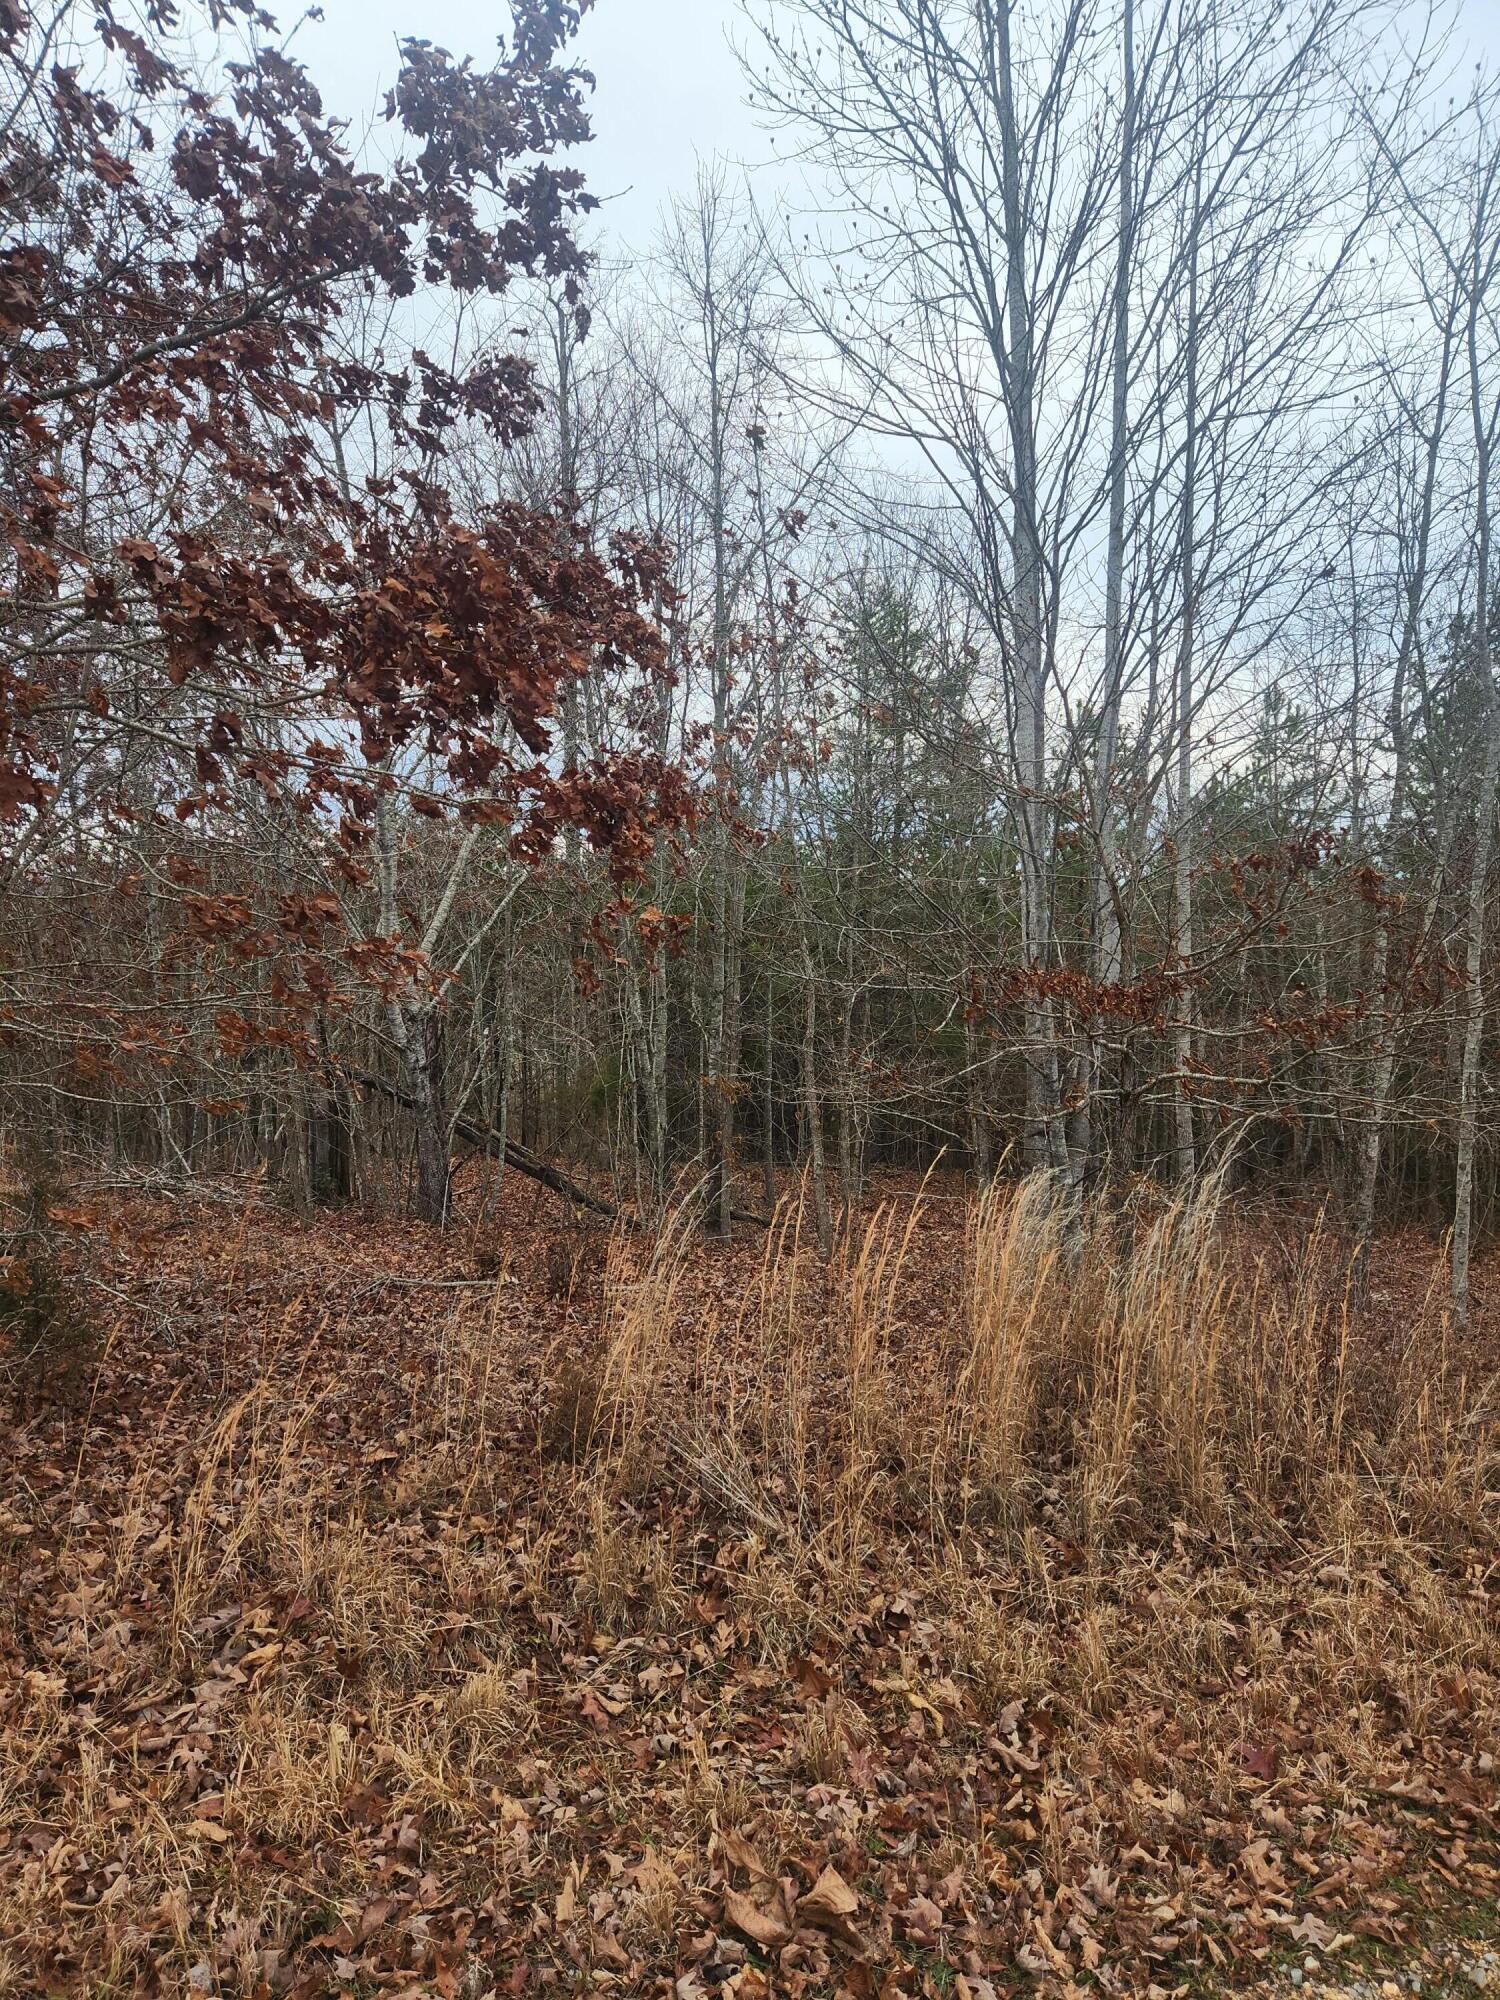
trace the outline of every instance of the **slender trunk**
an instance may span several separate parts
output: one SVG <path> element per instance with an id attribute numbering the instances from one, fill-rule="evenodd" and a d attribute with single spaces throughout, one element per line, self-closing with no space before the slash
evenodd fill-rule
<path id="1" fill-rule="evenodd" d="M 668 989 L 665 963 L 660 953 L 648 972 L 647 1015 L 650 1044 L 649 1092 L 652 1102 L 652 1120 L 659 1144 L 658 1172 L 661 1194 L 665 1197 L 669 1162 L 671 1155 L 671 1133 L 667 1073 Z"/>
<path id="2" fill-rule="evenodd" d="M 1136 105 L 1133 0 L 1125 0 L 1123 27 L 1123 95 L 1111 368 L 1112 398 L 1104 649 L 1104 691 L 1094 772 L 1094 876 L 1092 890 L 1093 977 L 1099 988 L 1118 985 L 1122 969 L 1122 944 L 1117 902 L 1118 847 L 1111 797 L 1118 742 L 1125 640 L 1124 589 L 1129 367 L 1129 289 L 1134 232 L 1134 168 Z M 1082 1098 L 1075 1125 L 1075 1148 L 1083 1168 L 1097 1145 L 1093 1107 L 1103 1065 L 1102 1024 L 1096 1011 L 1092 1020 Z"/>
<path id="3" fill-rule="evenodd" d="M 732 1232 L 734 1138 L 741 1063 L 741 1021 L 743 938 L 746 876 L 743 858 L 732 850 L 726 909 L 728 932 L 725 943 L 721 1062 L 722 1078 L 717 1157 L 713 1171 L 717 1203 L 716 1227 L 719 1234 L 727 1238 Z"/>
<path id="4" fill-rule="evenodd" d="M 440 1225 L 448 1220 L 450 1196 L 449 1130 L 440 1084 L 441 1048 L 440 1024 L 434 1007 L 411 1008 L 393 1001 L 390 1011 L 393 1033 L 401 1052 L 403 1076 L 415 1127 L 416 1153 L 415 1212 L 421 1220 Z"/>
<path id="5" fill-rule="evenodd" d="M 437 994 L 409 988 L 406 992 L 390 996 L 385 1012 L 399 1056 L 416 1130 L 416 1212 L 421 1219 L 438 1225 L 447 1222 L 450 1196 L 449 1129 L 442 1089 L 442 1036 Z M 397 833 L 388 796 L 383 794 L 377 806 L 377 852 L 382 933 L 389 938 L 397 935 Z M 452 905 L 465 864 L 477 838 L 477 829 L 466 835 L 421 945 L 425 957 L 430 960 Z"/>
<path id="6" fill-rule="evenodd" d="M 839 1069 L 840 1091 L 838 1149 L 841 1200 L 844 1213 L 847 1217 L 856 1205 L 859 1197 L 856 1133 L 856 1095 L 853 1071 L 853 1000 L 846 980 L 839 1029 Z"/>
<path id="7" fill-rule="evenodd" d="M 1465 961 L 1464 1028 L 1460 1066 L 1455 1198 L 1452 1243 L 1452 1296 L 1455 1317 L 1462 1325 L 1469 1315 L 1474 1163 L 1477 1126 L 1479 1073 L 1486 1006 L 1483 973 L 1483 950 L 1489 867 L 1500 764 L 1500 707 L 1490 689 L 1485 756 L 1478 796 L 1468 903 L 1468 932 Z M 1490 677 L 1488 658 L 1483 659 L 1482 671 Z"/>
<path id="8" fill-rule="evenodd" d="M 667 1083 L 667 952 L 660 946 L 642 959 L 637 939 L 632 941 L 632 977 L 636 982 L 634 1001 L 637 1017 L 637 1088 L 647 1156 L 650 1206 L 659 1208 L 666 1201 L 670 1129 Z M 665 762 L 669 753 L 671 719 L 670 692 L 664 684 L 658 703 L 655 732 L 657 753 Z M 657 839 L 651 874 L 652 902 L 660 909 L 667 903 L 669 873 Z M 658 605 L 658 616 L 664 616 L 664 607 Z"/>
<path id="9" fill-rule="evenodd" d="M 1474 244 L 1475 268 L 1470 292 L 1467 335 L 1470 399 L 1475 445 L 1477 529 L 1474 630 L 1475 666 L 1486 721 L 1485 754 L 1477 802 L 1469 892 L 1465 971 L 1464 1032 L 1460 1070 L 1459 1112 L 1452 1252 L 1452 1296 L 1455 1319 L 1464 1324 L 1469 1315 L 1474 1163 L 1480 1066 L 1485 1014 L 1483 958 L 1489 870 L 1500 767 L 1500 709 L 1491 662 L 1489 589 L 1491 553 L 1490 483 L 1492 432 L 1485 418 L 1479 339 L 1481 287 L 1478 269 L 1481 235 L 1476 221 Z"/>
<path id="10" fill-rule="evenodd" d="M 1305 1176 L 1318 1170 L 1324 1159 L 1328 1124 L 1334 1115 L 1329 1066 L 1322 1044 L 1316 1041 L 1309 1053 L 1308 1096 L 1299 1134 L 1299 1174 Z M 1313 994 L 1315 1011 L 1320 1015 L 1326 1015 L 1330 998 L 1327 927 L 1324 908 L 1320 905 L 1314 908 Z M 1335 1157 L 1340 1156 L 1339 1141 L 1342 1134 L 1335 1128 Z"/>
<path id="11" fill-rule="evenodd" d="M 717 822 L 710 845 L 711 915 L 707 992 L 704 1003 L 704 1034 L 702 1072 L 699 1091 L 699 1152 L 704 1165 L 706 1214 L 709 1228 L 720 1236 L 728 1234 L 727 1207 L 723 1186 L 724 1070 L 724 1034 L 727 981 L 729 910 L 728 875 L 724 828 Z"/>
<path id="12" fill-rule="evenodd" d="M 573 357 L 577 334 L 575 318 L 565 302 L 556 299 L 553 306 L 553 341 L 557 372 L 557 406 L 559 465 L 559 501 L 565 509 L 577 506 L 577 454 L 574 419 Z M 563 692 L 563 769 L 570 774 L 577 769 L 580 753 L 580 694 L 577 679 L 569 678 Z M 582 854 L 580 830 L 570 820 L 564 827 L 564 852 L 569 869 L 578 869 Z"/>
<path id="13" fill-rule="evenodd" d="M 987 1064 L 973 1019 L 966 1014 L 964 1025 L 967 1109 L 972 1170 L 979 1186 L 987 1186 L 993 1175 L 991 1134 L 985 1085 Z"/>
<path id="14" fill-rule="evenodd" d="M 348 1199 L 352 1190 L 352 1143 L 347 1117 L 335 1090 L 326 1087 L 313 1091 L 309 1114 L 309 1183 L 312 1201 L 342 1202 Z"/>
<path id="15" fill-rule="evenodd" d="M 493 1126 L 503 1139 L 509 1136 L 511 1082 L 514 1054 L 514 1013 L 513 923 L 508 912 L 503 943 L 504 965 L 497 1053 L 498 1081 Z M 497 1199 L 503 1190 L 506 1164 L 503 1153 L 497 1159 L 495 1174 L 495 1192 Z"/>
<path id="16" fill-rule="evenodd" d="M 1406 689 L 1415 656 L 1425 595 L 1439 459 L 1451 369 L 1451 326 L 1445 332 L 1432 430 L 1428 433 L 1411 576 L 1408 583 L 1389 712 L 1394 768 L 1385 842 L 1387 871 L 1404 812 L 1410 772 L 1409 740 L 1405 717 Z M 1353 1277 L 1355 1296 L 1363 1298 L 1367 1288 L 1376 1199 L 1396 1059 L 1397 1016 L 1385 993 L 1390 961 L 1390 913 L 1380 910 L 1373 944 L 1369 988 L 1379 1009 L 1368 1112 L 1359 1137 L 1354 1223 L 1356 1250 Z"/>
<path id="17" fill-rule="evenodd" d="M 1198 424 L 1199 250 L 1202 163 L 1200 158 L 1195 174 L 1189 255 L 1186 345 L 1186 429 L 1181 516 L 1180 582 L 1181 618 L 1176 677 L 1176 741 L 1174 814 L 1173 957 L 1182 979 L 1174 1039 L 1173 1147 L 1175 1175 L 1179 1183 L 1190 1183 L 1197 1169 L 1191 1079 L 1193 1052 L 1193 997 L 1189 976 L 1194 948 L 1192 801 L 1197 576 L 1196 572 Z"/>
<path id="18" fill-rule="evenodd" d="M 1002 0 L 996 11 L 996 76 L 1000 133 L 1002 210 L 1007 253 L 1003 387 L 1012 458 L 1013 502 L 1010 540 L 1013 553 L 1011 615 L 1016 691 L 1017 826 L 1021 851 L 1023 955 L 1029 978 L 1025 1008 L 1027 1151 L 1031 1164 L 1066 1171 L 1067 1150 L 1061 1110 L 1054 1008 L 1044 984 L 1052 968 L 1051 907 L 1051 814 L 1047 806 L 1045 626 L 1043 604 L 1044 554 L 1039 520 L 1035 353 L 1025 254 L 1027 239 L 1022 199 L 1026 172 L 1014 99 L 1011 15 L 1015 0 Z"/>
<path id="19" fill-rule="evenodd" d="M 765 978 L 763 1137 L 762 1175 L 764 1202 L 768 1213 L 774 1209 L 776 1197 L 775 1158 L 775 1095 L 774 984 L 768 964 Z"/>
<path id="20" fill-rule="evenodd" d="M 799 907 L 800 956 L 804 990 L 803 1025 L 801 1052 L 801 1079 L 805 1139 L 813 1192 L 816 1233 L 820 1253 L 826 1258 L 832 1250 L 832 1221 L 828 1190 L 825 1151 L 817 1071 L 817 990 L 816 971 L 804 919 Z"/>
<path id="21" fill-rule="evenodd" d="M 663 1198 L 665 1182 L 665 1149 L 658 1096 L 655 1087 L 655 1057 L 646 1001 L 650 971 L 643 963 L 640 948 L 632 936 L 625 976 L 625 999 L 634 1101 L 638 1120 L 638 1145 L 646 1166 L 646 1194 L 643 1206 L 657 1207 Z"/>
<path id="22" fill-rule="evenodd" d="M 725 1240 L 732 1234 L 730 1180 L 736 1052 L 730 1044 L 738 1035 L 738 933 L 736 896 L 743 907 L 743 882 L 732 831 L 733 779 L 730 733 L 730 614 L 725 486 L 724 401 L 721 386 L 718 322 L 711 315 L 708 330 L 710 527 L 713 564 L 713 648 L 712 655 L 714 834 L 711 846 L 713 927 L 702 1104 L 702 1144 L 706 1167 L 708 1224 L 711 1230 Z"/>

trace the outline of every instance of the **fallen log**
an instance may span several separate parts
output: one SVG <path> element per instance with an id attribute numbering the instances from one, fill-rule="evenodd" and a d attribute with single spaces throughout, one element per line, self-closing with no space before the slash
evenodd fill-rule
<path id="1" fill-rule="evenodd" d="M 504 1161 L 505 1165 L 559 1194 L 576 1207 L 610 1220 L 622 1221 L 631 1227 L 640 1227 L 640 1220 L 602 1197 L 596 1196 L 561 1170 L 515 1140 L 460 1114 L 451 1121 L 453 1136 Z M 374 1090 L 409 1109 L 415 1108 L 411 1094 L 390 1080 L 360 1068 L 348 1067 L 344 1073 L 353 1081 Z M 773 1219 L 753 1211 L 731 1208 L 730 1219 L 768 1229 Z"/>
<path id="2" fill-rule="evenodd" d="M 459 1114 L 450 1122 L 453 1135 L 467 1144 L 503 1160 L 505 1165 L 555 1192 L 576 1207 L 611 1220 L 623 1220 L 634 1226 L 634 1219 L 624 1214 L 617 1205 L 590 1192 L 567 1174 L 506 1135 Z M 397 1084 L 373 1072 L 351 1067 L 345 1072 L 354 1082 L 372 1089 L 410 1110 L 416 1107 L 412 1095 Z"/>

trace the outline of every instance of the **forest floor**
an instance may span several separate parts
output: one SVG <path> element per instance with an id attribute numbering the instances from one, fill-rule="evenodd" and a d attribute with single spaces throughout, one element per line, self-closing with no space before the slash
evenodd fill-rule
<path id="1" fill-rule="evenodd" d="M 1148 1217 L 1069 1259 L 1040 1222 L 975 1216 L 953 1187 L 915 1203 L 905 1184 L 825 1267 L 791 1221 L 726 1248 L 677 1232 L 657 1247 L 560 1223 L 552 1199 L 512 1179 L 495 1214 L 444 1233 L 351 1212 L 296 1219 L 247 1188 L 73 1191 L 55 1214 L 77 1249 L 52 1348 L 0 1396 L 0 1995 L 493 1995 L 852 1996 L 1120 1993 L 1478 1991 L 1497 1971 L 1500 1530 L 1493 1365 L 1500 1357 L 1500 1260 L 1478 1267 L 1476 1324 L 1450 1341 L 1430 1296 L 1435 1246 L 1413 1231 L 1380 1244 L 1368 1310 L 1350 1326 L 1337 1251 L 1306 1212 L 1233 1213 L 1205 1240 L 1152 1236 Z"/>

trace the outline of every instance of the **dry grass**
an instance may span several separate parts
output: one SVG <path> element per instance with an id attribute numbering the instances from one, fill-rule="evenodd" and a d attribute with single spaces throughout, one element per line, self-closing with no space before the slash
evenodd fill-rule
<path id="1" fill-rule="evenodd" d="M 299 1964 L 361 1956 L 360 1923 L 393 1936 L 384 1965 L 476 1963 L 475 1928 L 414 1921 L 408 1874 L 457 1881 L 440 1910 L 487 1906 L 490 1971 L 585 1935 L 626 1990 L 648 1991 L 717 1915 L 716 1840 L 746 1825 L 783 1870 L 815 1842 L 853 1869 L 892 1849 L 893 1800 L 973 1789 L 976 1756 L 1000 1759 L 1032 1879 L 1010 1871 L 991 1817 L 934 1812 L 884 1896 L 961 1881 L 997 1939 L 1046 1919 L 1060 1959 L 1086 1970 L 1127 1853 L 1234 1857 L 1269 1785 L 1283 1784 L 1305 1847 L 1355 1823 L 1429 1743 L 1473 1784 L 1494 1766 L 1500 1650 L 1483 1585 L 1497 1557 L 1495 1392 L 1456 1353 L 1435 1303 L 1391 1336 L 1352 1319 L 1334 1252 L 1315 1231 L 1294 1255 L 1250 1256 L 1209 1187 L 1190 1201 L 1071 1215 L 1047 1179 L 977 1198 L 937 1280 L 924 1200 L 878 1210 L 823 1265 L 793 1204 L 722 1297 L 684 1215 L 650 1246 L 614 1241 L 581 1338 L 522 1407 L 510 1276 L 454 1305 L 373 1436 L 327 1434 L 359 1401 L 305 1344 L 293 1372 L 266 1370 L 185 1441 L 175 1407 L 136 1434 L 108 1531 L 60 1544 L 48 1652 L 5 1696 L 0 1827 L 46 1826 L 37 1859 L 0 1867 L 0 1935 L 68 1938 L 59 1981 L 80 1991 L 286 1991 Z M 12 1952 L 0 1993 L 32 1993 L 33 1962 Z M 1059 1930 L 1056 1897 L 1084 1896 L 1095 1918 Z M 884 1918 L 885 1949 L 927 1933 Z"/>
<path id="2" fill-rule="evenodd" d="M 1028 1523 L 1070 1533 L 1099 1561 L 1145 1537 L 1263 1535 L 1269 1522 L 1338 1551 L 1355 1541 L 1484 1543 L 1496 1470 L 1494 1377 L 1472 1381 L 1456 1363 L 1437 1299 L 1403 1328 L 1399 1344 L 1360 1342 L 1333 1249 L 1314 1228 L 1298 1256 L 1279 1270 L 1220 1228 L 1217 1185 L 1137 1218 L 1098 1202 L 1075 1220 L 1049 1179 L 980 1196 L 969 1215 L 958 1306 L 934 1340 L 912 1340 L 904 1303 L 921 1281 L 922 1204 L 877 1212 L 817 1285 L 807 1270 L 799 1211 L 782 1217 L 732 1331 L 681 1326 L 687 1236 L 677 1228 L 610 1293 L 601 1396 L 614 1413 L 582 1485 L 597 1500 L 672 1471 L 745 1521 L 850 1557 L 876 1532 L 918 1530 L 939 1548 L 996 1523 L 1018 1550 Z"/>

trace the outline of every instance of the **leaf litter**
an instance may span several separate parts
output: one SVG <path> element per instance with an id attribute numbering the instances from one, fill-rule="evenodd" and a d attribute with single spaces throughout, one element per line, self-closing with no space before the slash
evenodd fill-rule
<path id="1" fill-rule="evenodd" d="M 932 1203 L 902 1269 L 822 1270 L 795 1238 L 667 1258 L 617 1243 L 562 1300 L 545 1283 L 550 1228 L 510 1192 L 487 1238 L 330 1214 L 305 1222 L 247 1195 L 233 1224 L 218 1203 L 111 1197 L 100 1277 L 123 1299 L 83 1398 L 15 1397 L 0 1508 L 0 1992 L 464 1996 L 552 1991 L 676 1996 L 1185 1993 L 1419 1945 L 1434 1910 L 1496 1897 L 1494 1506 L 1430 1492 L 1359 1434 L 1371 1479 L 1293 1505 L 1290 1482 L 1177 1468 L 1160 1494 L 1120 1466 L 1106 1513 L 1054 1414 L 1073 1389 L 1048 1377 L 1025 1414 L 1027 1475 L 987 1485 L 984 1451 L 1016 1455 L 1003 1408 L 985 1442 L 921 1433 L 917 1412 L 974 1282 L 972 1227 L 959 1204 Z M 1387 1347 L 1421 1314 L 1422 1261 L 1405 1242 L 1383 1250 Z M 1480 1316 L 1460 1372 L 1477 1379 L 1492 1332 Z M 1475 1439 L 1490 1405 L 1465 1404 L 1473 1464 L 1494 1467 Z M 892 1186 L 892 1209 L 908 1233 L 911 1190 Z"/>

